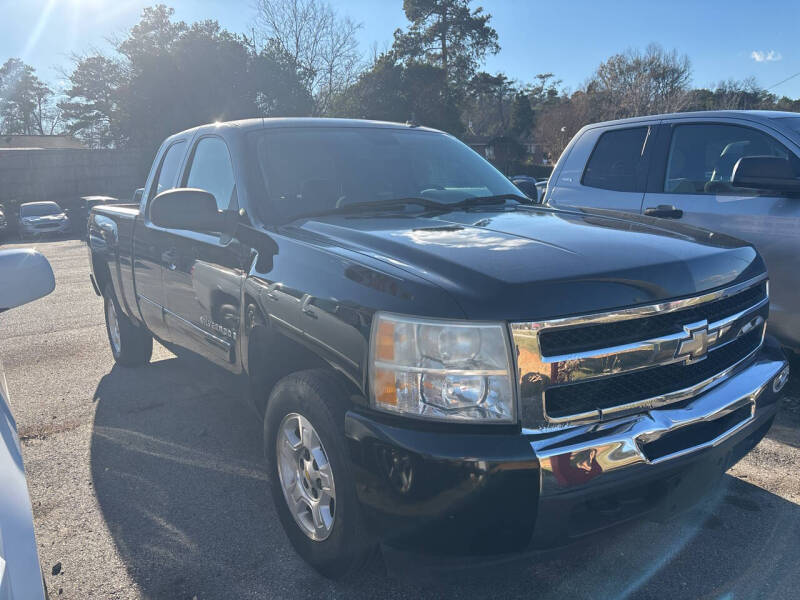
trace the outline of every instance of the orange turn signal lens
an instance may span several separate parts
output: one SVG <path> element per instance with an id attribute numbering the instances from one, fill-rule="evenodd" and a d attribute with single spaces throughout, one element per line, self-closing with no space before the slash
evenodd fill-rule
<path id="1" fill-rule="evenodd" d="M 381 321 L 378 325 L 376 340 L 376 359 L 383 361 L 393 361 L 395 357 L 394 348 L 394 341 L 395 327 L 394 323 L 386 321 Z"/>
<path id="2" fill-rule="evenodd" d="M 375 389 L 375 398 L 378 403 L 386 405 L 397 406 L 397 393 L 395 373 L 393 371 L 385 369 L 377 369 L 375 372 L 375 379 L 374 383 Z"/>

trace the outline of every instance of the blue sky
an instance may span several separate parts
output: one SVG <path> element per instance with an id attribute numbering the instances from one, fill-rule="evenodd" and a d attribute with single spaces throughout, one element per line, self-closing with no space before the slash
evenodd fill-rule
<path id="1" fill-rule="evenodd" d="M 755 77 L 762 86 L 771 86 L 800 71 L 800 46 L 797 33 L 800 22 L 800 3 L 787 0 L 757 3 L 742 0 L 688 1 L 616 1 L 562 0 L 555 2 L 524 0 L 483 0 L 474 3 L 493 15 L 491 23 L 498 32 L 502 51 L 487 60 L 486 69 L 493 72 L 501 71 L 518 81 L 531 81 L 537 73 L 551 71 L 571 90 L 579 86 L 602 60 L 629 47 L 643 48 L 652 41 L 687 54 L 692 61 L 694 85 L 707 86 L 721 79 Z M 55 85 L 60 77 L 59 67 L 69 69 L 69 54 L 108 49 L 107 37 L 122 34 L 136 22 L 143 6 L 156 3 L 138 0 L 0 0 L 0 62 L 17 55 L 35 67 L 42 78 Z M 366 54 L 375 43 L 380 50 L 390 44 L 393 30 L 405 24 L 401 0 L 337 0 L 332 3 L 342 13 L 363 24 L 358 37 Z M 252 0 L 175 0 L 166 3 L 176 9 L 176 17 L 189 21 L 213 17 L 231 31 L 249 31 L 254 13 Z M 774 93 L 800 98 L 800 76 L 773 88 Z"/>

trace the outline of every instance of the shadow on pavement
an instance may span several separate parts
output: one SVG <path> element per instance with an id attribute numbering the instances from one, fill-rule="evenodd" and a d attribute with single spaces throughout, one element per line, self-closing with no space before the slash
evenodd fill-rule
<path id="1" fill-rule="evenodd" d="M 640 522 L 622 531 L 597 537 L 585 544 L 550 557 L 528 556 L 500 565 L 478 567 L 420 578 L 411 564 L 391 578 L 376 569 L 349 583 L 331 582 L 316 575 L 295 555 L 279 525 L 267 488 L 267 477 L 261 461 L 261 421 L 204 362 L 202 367 L 191 358 L 178 357 L 137 369 L 115 368 L 102 379 L 95 393 L 96 409 L 91 448 L 91 472 L 100 508 L 124 563 L 144 597 L 169 599 L 338 597 L 355 598 L 602 598 L 793 598 L 800 587 L 800 506 L 728 475 L 714 497 L 701 507 L 668 523 Z"/>

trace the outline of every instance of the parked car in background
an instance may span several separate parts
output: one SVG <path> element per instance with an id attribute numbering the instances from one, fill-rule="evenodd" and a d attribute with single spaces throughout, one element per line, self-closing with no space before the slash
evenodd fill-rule
<path id="1" fill-rule="evenodd" d="M 0 600 L 41 600 L 47 596 L 40 567 L 34 531 L 33 518 L 16 424 L 9 405 L 9 396 L 3 368 L 0 361 Z M 49 294 L 54 288 L 55 282 L 52 270 L 46 258 L 33 249 L 0 250 L 0 313 Z"/>
<path id="2" fill-rule="evenodd" d="M 103 296 L 109 344 L 117 364 L 140 367 L 150 360 L 154 340 L 189 349 L 242 378 L 263 421 L 264 451 L 276 514 L 298 554 L 327 576 L 340 577 L 358 570 L 380 545 L 435 554 L 490 555 L 557 546 L 643 515 L 667 516 L 699 499 L 767 433 L 789 370 L 780 348 L 764 333 L 769 302 L 765 265 L 753 246 L 730 237 L 635 216 L 614 216 L 537 207 L 488 162 L 452 136 L 415 125 L 336 119 L 255 119 L 194 128 L 167 138 L 154 160 L 140 205 L 95 206 L 89 221 L 89 244 L 94 290 Z"/>
<path id="3" fill-rule="evenodd" d="M 516 175 L 509 178 L 514 185 L 533 202 L 537 204 L 541 202 L 540 189 L 537 185 L 537 180 L 533 177 L 526 175 Z"/>
<path id="4" fill-rule="evenodd" d="M 81 197 L 81 203 L 87 210 L 87 214 L 95 206 L 102 204 L 109 204 L 118 203 L 119 199 L 115 197 L 100 195 L 93 195 L 91 196 L 87 196 Z"/>
<path id="5" fill-rule="evenodd" d="M 770 330 L 783 345 L 795 351 L 800 350 L 800 270 L 797 266 L 800 253 L 800 117 L 797 113 L 770 111 L 709 111 L 651 116 L 588 125 L 578 132 L 563 153 L 551 177 L 545 200 L 550 206 L 567 208 L 584 207 L 632 212 L 689 224 L 734 236 L 753 243 L 763 256 L 770 274 Z"/>
<path id="6" fill-rule="evenodd" d="M 548 178 L 542 178 L 538 179 L 527 175 L 518 175 L 509 177 L 513 184 L 536 204 L 541 204 L 544 198 L 548 182 Z"/>
<path id="7" fill-rule="evenodd" d="M 62 208 L 55 202 L 46 201 L 21 204 L 19 208 L 19 233 L 22 238 L 36 238 L 47 235 L 56 235 L 68 233 L 70 229 L 70 220 Z"/>
<path id="8" fill-rule="evenodd" d="M 95 206 L 108 203 L 111 204 L 119 202 L 118 198 L 109 196 L 100 195 L 82 196 L 68 214 L 72 223 L 72 231 L 84 239 L 88 231 L 87 227 L 88 217 L 91 209 Z"/>

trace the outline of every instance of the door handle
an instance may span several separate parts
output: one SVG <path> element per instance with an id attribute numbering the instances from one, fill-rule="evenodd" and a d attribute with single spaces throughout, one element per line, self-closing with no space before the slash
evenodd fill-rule
<path id="1" fill-rule="evenodd" d="M 163 252 L 161 256 L 162 262 L 169 270 L 174 271 L 177 269 L 176 261 L 177 259 L 177 251 L 174 247 Z"/>
<path id="2" fill-rule="evenodd" d="M 306 315 L 313 318 L 316 318 L 316 313 L 311 307 L 311 302 L 313 301 L 313 297 L 309 295 L 305 295 L 302 301 L 301 307 L 301 311 Z"/>
<path id="3" fill-rule="evenodd" d="M 673 205 L 659 205 L 655 207 L 649 207 L 644 210 L 645 215 L 657 217 L 680 219 L 683 215 L 683 211 L 677 208 Z"/>

